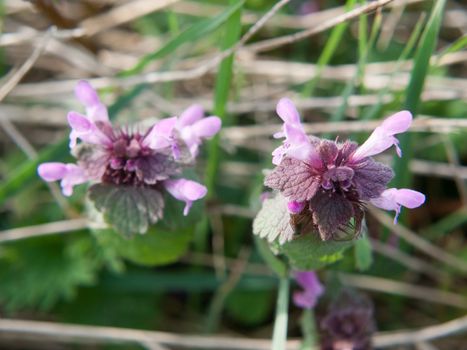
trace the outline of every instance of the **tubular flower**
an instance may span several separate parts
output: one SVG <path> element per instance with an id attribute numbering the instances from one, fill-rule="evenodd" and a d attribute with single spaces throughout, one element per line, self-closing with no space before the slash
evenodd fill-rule
<path id="1" fill-rule="evenodd" d="M 205 119 L 203 109 L 198 106 L 191 106 L 180 116 L 160 120 L 144 133 L 126 131 L 128 130 L 113 127 L 109 120 L 107 108 L 100 100 L 97 93 L 87 81 L 80 81 L 76 86 L 75 95 L 84 106 L 86 111 L 85 115 L 75 112 L 69 112 L 67 119 L 71 128 L 70 139 L 71 152 L 77 160 L 77 164 L 49 163 L 40 164 L 38 172 L 42 179 L 49 182 L 61 180 L 63 195 L 70 196 L 73 191 L 73 186 L 90 181 L 119 186 L 146 187 L 160 192 L 165 190 L 177 199 L 186 202 L 184 215 L 188 214 L 192 202 L 205 196 L 207 191 L 204 186 L 196 182 L 179 177 L 185 167 L 193 164 L 202 140 L 213 136 L 220 130 L 221 122 L 219 118 L 212 116 Z"/>
<path id="2" fill-rule="evenodd" d="M 295 292 L 293 296 L 293 300 L 296 306 L 307 309 L 311 309 L 315 307 L 319 297 L 324 293 L 324 288 L 320 282 L 315 272 L 313 271 L 301 271 L 295 273 L 295 279 L 300 286 L 304 290 Z"/>
<path id="3" fill-rule="evenodd" d="M 265 185 L 280 192 L 287 200 L 292 223 L 297 221 L 297 216 L 308 219 L 319 233 L 322 240 L 336 239 L 340 233 L 349 233 L 349 226 L 355 234 L 359 233 L 364 214 L 364 203 L 370 203 L 383 209 L 396 211 L 396 220 L 402 206 L 416 208 L 424 203 L 426 197 L 419 192 L 407 189 L 387 189 L 387 185 L 394 175 L 391 168 L 370 157 L 382 152 L 394 145 L 399 156 L 401 152 L 395 135 L 407 131 L 413 119 L 409 111 L 403 111 L 395 114 L 384 120 L 361 146 L 351 141 L 340 142 L 306 136 L 298 113 L 292 102 L 287 99 L 281 99 L 277 106 L 277 113 L 284 122 L 282 131 L 273 136 L 278 137 L 285 137 L 283 144 L 273 151 L 273 162 L 277 167 L 265 178 Z M 288 240 L 294 238 L 289 235 Z"/>

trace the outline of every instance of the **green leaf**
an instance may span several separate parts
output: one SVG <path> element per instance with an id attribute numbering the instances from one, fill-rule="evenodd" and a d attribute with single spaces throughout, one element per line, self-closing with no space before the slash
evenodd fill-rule
<path id="1" fill-rule="evenodd" d="M 365 270 L 369 269 L 373 261 L 372 250 L 371 244 L 366 234 L 362 234 L 362 237 L 357 240 L 356 241 L 354 246 L 355 262 L 356 267 L 361 271 L 365 271 Z"/>
<path id="2" fill-rule="evenodd" d="M 290 264 L 294 269 L 303 270 L 313 270 L 335 262 L 343 257 L 342 252 L 352 245 L 354 241 L 322 241 L 317 231 L 305 232 L 299 236 L 295 234 L 293 229 L 290 224 L 290 216 L 287 209 L 285 198 L 279 194 L 272 198 L 265 200 L 262 208 L 253 222 L 253 233 L 261 237 L 265 237 L 272 243 L 274 252 L 279 254 L 282 253 L 288 258 Z M 279 244 L 281 235 L 285 238 L 292 237 L 292 240 L 282 245 Z M 279 268 L 279 273 L 281 276 L 281 269 Z M 264 259 L 269 263 L 268 259 Z"/>
<path id="3" fill-rule="evenodd" d="M 284 242 L 293 237 L 294 231 L 289 222 L 290 220 L 290 216 L 287 210 L 285 198 L 278 193 L 275 197 L 266 199 L 263 203 L 263 205 L 253 222 L 253 233 L 258 236 L 265 239 L 270 242 L 274 242 L 277 238 L 280 242 Z"/>
<path id="4" fill-rule="evenodd" d="M 16 242 L 3 248 L 0 261 L 0 302 L 10 311 L 26 308 L 38 308 L 42 310 L 50 309 L 57 302 L 64 299 L 69 300 L 76 294 L 76 288 L 80 285 L 88 286 L 95 283 L 102 261 L 96 254 L 95 247 L 90 239 L 86 237 L 76 237 L 66 240 L 58 236 L 50 236 Z"/>
<path id="5" fill-rule="evenodd" d="M 315 234 L 307 234 L 299 237 L 279 247 L 279 251 L 287 256 L 290 264 L 294 269 L 301 270 L 315 270 L 327 265 L 334 263 L 343 258 L 344 251 L 352 245 L 354 241 L 322 241 L 317 233 Z"/>
<path id="6" fill-rule="evenodd" d="M 162 194 L 158 191 L 154 189 L 146 187 L 123 186 L 119 186 L 108 184 L 95 184 L 89 188 L 89 198 L 94 204 L 97 210 L 103 213 L 105 221 L 119 232 L 127 236 L 131 236 L 137 233 L 144 234 L 148 229 L 150 224 L 153 224 L 163 217 L 164 202 Z"/>
<path id="7" fill-rule="evenodd" d="M 178 260 L 187 250 L 192 237 L 193 230 L 190 228 L 180 229 L 175 231 L 162 230 L 152 226 L 145 234 L 135 236 L 129 239 L 117 234 L 112 230 L 94 230 L 93 232 L 99 244 L 113 250 L 120 256 L 134 263 L 147 266 L 153 266 L 170 264 Z"/>

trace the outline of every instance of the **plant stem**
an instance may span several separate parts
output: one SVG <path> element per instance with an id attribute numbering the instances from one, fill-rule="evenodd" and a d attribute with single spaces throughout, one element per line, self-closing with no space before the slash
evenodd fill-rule
<path id="1" fill-rule="evenodd" d="M 302 350 L 315 348 L 318 342 L 317 336 L 316 323 L 313 309 L 304 309 L 300 323 L 301 323 L 302 337 L 303 335 L 303 341 L 300 349 Z"/>
<path id="2" fill-rule="evenodd" d="M 289 277 L 286 275 L 280 277 L 279 284 L 279 288 L 276 307 L 276 313 L 273 332 L 272 346 L 272 350 L 282 350 L 286 349 L 287 333 L 288 313 L 289 291 Z"/>

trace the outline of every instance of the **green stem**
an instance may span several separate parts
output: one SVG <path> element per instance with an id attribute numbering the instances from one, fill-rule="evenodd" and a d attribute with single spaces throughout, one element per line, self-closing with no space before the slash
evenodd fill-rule
<path id="1" fill-rule="evenodd" d="M 301 328 L 303 337 L 303 341 L 301 347 L 302 350 L 314 348 L 318 343 L 316 326 L 316 322 L 313 309 L 304 309 L 302 314 L 301 323 Z"/>
<path id="2" fill-rule="evenodd" d="M 282 350 L 286 349 L 287 334 L 288 312 L 289 293 L 289 289 L 290 281 L 288 276 L 281 276 L 279 282 L 279 288 L 277 300 L 275 321 L 274 324 L 272 344 L 272 350 Z"/>

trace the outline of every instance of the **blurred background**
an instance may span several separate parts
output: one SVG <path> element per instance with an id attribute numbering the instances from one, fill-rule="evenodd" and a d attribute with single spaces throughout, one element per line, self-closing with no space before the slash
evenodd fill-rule
<path id="1" fill-rule="evenodd" d="M 274 316 L 277 280 L 257 252 L 251 229 L 252 221 L 261 204 L 263 169 L 272 168 L 270 152 L 279 144 L 271 136 L 281 128 L 275 109 L 277 101 L 286 96 L 295 101 L 310 134 L 362 142 L 383 118 L 401 109 L 410 109 L 417 117 L 408 135 L 401 140 L 405 158 L 397 160 L 389 152 L 377 159 L 393 165 L 397 172 L 395 187 L 410 187 L 428 195 L 426 204 L 403 215 L 399 227 L 379 211 L 370 210 L 366 218 L 371 246 L 363 255 L 351 247 L 341 260 L 318 273 L 327 290 L 316 308 L 318 321 L 330 302 L 335 281 L 365 292 L 373 302 L 379 332 L 424 328 L 467 315 L 467 247 L 466 243 L 467 201 L 467 118 L 467 7 L 465 1 L 399 0 L 390 1 L 258 0 L 98 0 L 69 1 L 61 0 L 3 0 L 0 9 L 2 29 L 0 41 L 0 287 L 0 349 L 160 349 L 141 340 L 115 344 L 113 340 L 81 337 L 59 341 L 62 330 L 47 326 L 45 337 L 13 330 L 5 319 L 29 320 L 162 331 L 197 335 L 220 334 L 234 337 L 247 348 L 263 348 L 260 343 L 248 343 L 250 338 L 270 339 Z M 67 111 L 83 111 L 72 93 L 78 79 L 88 79 L 108 106 L 114 124 L 148 123 L 162 117 L 177 115 L 193 103 L 201 104 L 209 114 L 221 116 L 224 126 L 219 136 L 203 147 L 196 171 L 211 191 L 203 210 L 198 210 L 190 229 L 173 237 L 150 235 L 129 242 L 112 232 L 103 234 L 88 227 L 85 203 L 86 186 L 79 186 L 72 197 L 64 198 L 56 184 L 48 186 L 36 176 L 37 164 L 46 161 L 72 161 L 68 147 Z M 417 349 L 467 349 L 467 335 L 447 333 L 442 338 L 417 344 Z M 290 306 L 289 338 L 300 338 L 300 309 Z M 342 17 L 347 10 L 363 7 L 372 11 Z M 14 327 L 29 330 L 35 325 L 18 323 Z M 213 348 L 192 340 L 192 348 Z M 415 345 L 392 345 L 394 349 L 413 349 Z M 267 22 L 260 21 L 266 13 L 274 14 Z M 467 328 L 465 316 L 457 328 Z M 177 343 L 166 349 L 184 347 Z"/>

